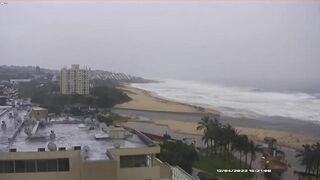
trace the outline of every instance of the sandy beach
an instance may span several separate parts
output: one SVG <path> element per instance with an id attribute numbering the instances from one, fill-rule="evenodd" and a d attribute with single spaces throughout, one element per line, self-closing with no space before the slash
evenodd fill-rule
<path id="1" fill-rule="evenodd" d="M 253 141 L 263 142 L 263 140 L 266 136 L 271 137 L 273 137 L 277 139 L 279 145 L 295 149 L 299 149 L 300 150 L 302 145 L 308 143 L 314 143 L 320 140 L 320 139 L 308 137 L 297 134 L 285 132 L 274 130 L 270 130 L 254 128 L 235 127 L 239 134 L 244 134 L 248 135 L 250 139 L 255 140 Z M 171 120 L 151 120 L 155 123 L 161 125 L 166 125 L 172 130 L 179 133 L 201 135 L 204 133 L 201 131 L 196 130 L 197 124 L 197 123 L 190 122 L 186 122 Z"/>
<path id="2" fill-rule="evenodd" d="M 163 99 L 153 96 L 148 92 L 140 89 L 128 86 L 125 86 L 122 88 L 132 100 L 128 102 L 118 105 L 115 106 L 115 108 L 124 109 L 136 110 L 140 110 L 154 112 L 169 112 L 173 113 L 190 114 L 195 114 L 212 113 L 217 115 L 221 115 L 218 111 L 205 109 L 199 107 L 193 106 L 187 104 L 176 102 L 171 101 Z"/>
<path id="3" fill-rule="evenodd" d="M 139 89 L 128 86 L 123 87 L 125 91 L 132 99 L 131 101 L 123 104 L 118 105 L 114 108 L 143 111 L 154 112 L 160 112 L 190 115 L 195 114 L 200 115 L 206 113 L 206 110 L 186 104 L 171 101 L 152 96 L 149 92 Z M 291 148 L 297 149 L 301 149 L 302 144 L 310 143 L 314 143 L 320 140 L 319 138 L 306 136 L 290 132 L 278 130 L 257 128 L 251 127 L 247 127 L 244 123 L 241 127 L 235 126 L 239 133 L 248 135 L 250 139 L 260 142 L 267 136 L 276 138 L 278 140 L 278 144 Z M 202 135 L 202 132 L 196 130 L 197 122 L 179 121 L 171 119 L 152 119 L 152 123 L 164 126 L 168 126 L 171 130 L 178 133 L 196 135 Z M 211 112 L 215 112 L 213 109 Z M 132 121 L 138 121 L 136 119 Z"/>

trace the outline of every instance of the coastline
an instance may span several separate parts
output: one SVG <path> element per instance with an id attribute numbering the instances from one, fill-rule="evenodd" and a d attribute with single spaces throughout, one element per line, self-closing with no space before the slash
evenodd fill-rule
<path id="1" fill-rule="evenodd" d="M 131 121 L 144 121 L 144 123 L 154 123 L 162 126 L 166 126 L 176 133 L 195 135 L 202 135 L 202 132 L 196 130 L 197 121 L 199 121 L 201 116 L 211 111 L 216 112 L 216 111 L 193 106 L 185 103 L 182 103 L 160 98 L 155 96 L 150 92 L 126 85 L 122 88 L 133 100 L 126 103 L 115 106 L 115 109 L 134 111 L 139 111 L 141 115 L 145 113 L 170 114 L 174 116 L 178 115 L 182 117 L 186 117 L 190 116 L 197 120 L 190 121 L 186 119 L 178 120 L 167 116 L 154 118 L 150 118 L 150 120 L 145 121 L 138 118 L 131 119 Z M 276 138 L 279 145 L 297 150 L 301 150 L 302 144 L 319 142 L 320 138 L 315 136 L 305 135 L 300 134 L 293 131 L 287 131 L 282 129 L 286 129 L 283 124 L 275 122 L 264 121 L 249 119 L 242 119 L 237 119 L 236 123 L 231 123 L 239 132 L 239 133 L 248 135 L 250 139 L 259 142 L 263 142 L 263 137 L 270 136 Z M 266 124 L 263 129 L 251 123 L 260 124 Z M 227 117 L 222 117 L 221 120 L 230 119 Z M 281 126 L 280 130 L 276 125 Z M 269 128 L 274 126 L 276 128 Z"/>
<path id="2" fill-rule="evenodd" d="M 114 108 L 117 109 L 133 110 L 153 112 L 157 112 L 174 113 L 181 114 L 202 115 L 208 113 L 215 116 L 220 116 L 222 112 L 216 111 L 218 110 L 204 108 L 197 106 L 192 105 L 185 103 L 178 102 L 170 100 L 155 96 L 151 92 L 141 89 L 133 87 L 129 85 L 124 85 L 124 86 L 120 88 L 132 99 L 131 101 L 121 104 L 115 106 Z"/>

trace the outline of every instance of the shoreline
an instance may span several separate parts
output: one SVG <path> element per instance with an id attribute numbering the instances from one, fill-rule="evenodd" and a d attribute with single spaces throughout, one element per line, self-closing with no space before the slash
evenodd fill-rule
<path id="1" fill-rule="evenodd" d="M 172 100 L 167 99 L 153 95 L 152 92 L 137 88 L 126 84 L 121 87 L 121 88 L 132 100 L 128 102 L 114 106 L 116 107 L 113 108 L 118 109 L 130 110 L 143 111 L 154 112 L 173 113 L 182 114 L 201 115 L 208 114 L 208 113 L 214 116 L 221 116 L 221 112 L 217 111 L 217 110 L 205 108 L 198 106 L 192 105 L 187 103 L 179 102 Z"/>
<path id="2" fill-rule="evenodd" d="M 118 110 L 121 112 L 126 112 L 139 115 L 133 115 L 139 117 L 147 117 L 151 123 L 156 121 L 159 126 L 161 124 L 166 126 L 176 133 L 181 133 L 191 135 L 202 135 L 189 128 L 188 126 L 195 126 L 203 115 L 211 111 L 210 109 L 194 106 L 186 103 L 182 103 L 173 101 L 152 95 L 152 92 L 126 85 L 121 88 L 133 99 L 126 103 L 115 106 L 113 109 Z M 297 150 L 301 150 L 301 144 L 320 142 L 320 138 L 319 133 L 315 133 L 318 127 L 314 127 L 310 122 L 305 122 L 288 118 L 276 117 L 266 117 L 258 119 L 240 118 L 236 118 L 221 116 L 220 122 L 230 124 L 244 134 L 247 134 L 253 141 L 262 142 L 264 137 L 269 136 L 276 138 L 281 146 L 291 148 Z M 308 132 L 308 127 L 314 128 Z M 190 123 L 186 128 L 185 123 Z M 217 112 L 213 110 L 213 114 Z"/>

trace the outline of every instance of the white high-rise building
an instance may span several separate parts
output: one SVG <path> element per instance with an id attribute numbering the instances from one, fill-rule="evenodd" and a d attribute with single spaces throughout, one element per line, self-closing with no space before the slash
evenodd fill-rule
<path id="1" fill-rule="evenodd" d="M 60 74 L 60 90 L 62 94 L 82 94 L 86 95 L 89 94 L 89 80 L 90 76 L 89 69 L 85 68 L 81 70 L 78 64 L 73 64 L 71 68 L 72 69 L 67 69 L 66 67 L 62 68 Z"/>

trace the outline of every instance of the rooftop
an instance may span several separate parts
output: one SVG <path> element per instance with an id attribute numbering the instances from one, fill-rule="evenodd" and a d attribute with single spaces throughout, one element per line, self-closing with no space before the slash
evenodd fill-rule
<path id="1" fill-rule="evenodd" d="M 46 108 L 38 107 L 33 107 L 32 109 L 36 111 L 44 110 L 48 110 Z"/>
<path id="2" fill-rule="evenodd" d="M 96 122 L 94 127 L 86 122 L 79 119 L 72 118 L 62 119 L 63 118 L 53 119 L 50 122 L 44 123 L 32 121 L 24 121 L 17 127 L 15 118 L 11 118 L 7 115 L 3 115 L 0 120 L 6 122 L 7 128 L 0 128 L 0 153 L 7 152 L 11 149 L 16 149 L 17 152 L 37 152 L 39 148 L 45 148 L 45 151 L 50 151 L 47 145 L 51 142 L 55 144 L 57 148 L 63 147 L 67 150 L 74 150 L 74 146 L 81 146 L 82 150 L 86 145 L 86 149 L 89 149 L 85 159 L 88 160 L 108 160 L 107 150 L 117 148 L 131 148 L 148 147 L 150 144 L 138 132 L 128 129 L 108 127 Z M 19 112 L 18 116 L 23 116 L 27 113 Z M 124 136 L 119 135 L 119 131 L 123 132 Z M 51 138 L 53 133 L 56 138 Z"/>

